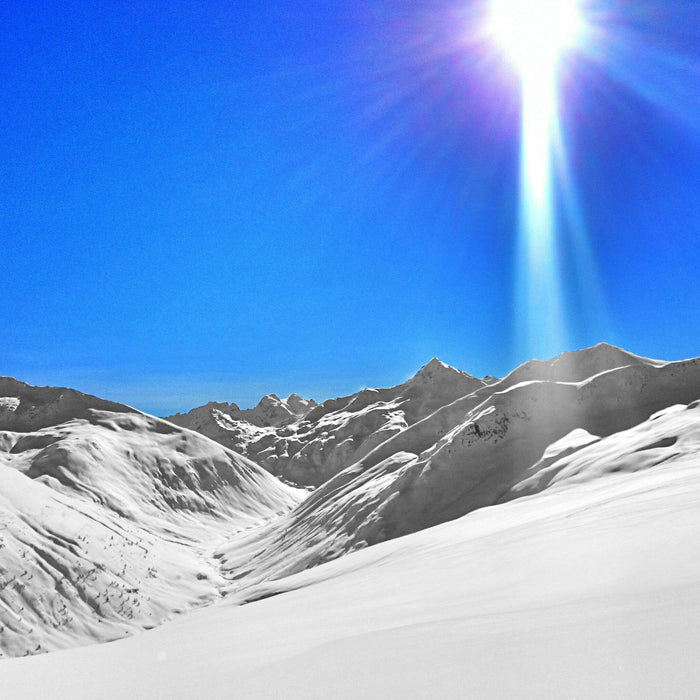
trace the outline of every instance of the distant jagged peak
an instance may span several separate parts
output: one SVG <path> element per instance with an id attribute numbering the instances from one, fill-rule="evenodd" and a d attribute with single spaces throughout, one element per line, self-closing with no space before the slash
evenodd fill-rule
<path id="1" fill-rule="evenodd" d="M 213 410 L 214 409 L 221 411 L 225 413 L 229 413 L 236 412 L 240 410 L 239 406 L 235 403 L 231 402 L 232 403 L 223 402 L 209 401 L 204 406 L 197 408 L 191 410 L 190 413 L 203 409 Z"/>
<path id="2" fill-rule="evenodd" d="M 234 403 L 230 403 L 211 401 L 203 405 L 192 409 L 185 413 L 177 413 L 171 416 L 166 417 L 165 419 L 177 425 L 197 430 L 203 425 L 213 418 L 222 414 L 229 417 L 237 415 L 240 411 L 239 407 Z"/>
<path id="3" fill-rule="evenodd" d="M 287 422 L 295 417 L 293 412 L 288 408 L 285 402 L 281 399 L 276 394 L 272 393 L 262 397 L 255 408 L 241 411 L 239 417 L 243 418 L 253 424 L 261 427 L 276 426 Z"/>
<path id="4" fill-rule="evenodd" d="M 295 393 L 291 393 L 285 401 L 288 407 L 297 415 L 303 415 L 313 408 L 318 405 L 316 401 L 312 399 L 306 399 Z"/>
<path id="5" fill-rule="evenodd" d="M 238 404 L 231 402 L 232 403 L 211 401 L 206 404 L 206 406 L 211 407 L 215 407 L 220 409 L 227 408 L 231 410 L 240 410 Z"/>
<path id="6" fill-rule="evenodd" d="M 302 417 L 318 404 L 311 399 L 305 399 L 297 394 L 291 394 L 288 398 L 283 399 L 273 392 L 262 397 L 254 408 L 246 409 L 240 409 L 238 404 L 212 401 L 193 409 L 186 413 L 178 413 L 165 419 L 181 426 L 199 430 L 212 421 L 219 424 L 222 414 L 235 421 L 245 421 L 257 427 L 279 426 Z"/>
<path id="7" fill-rule="evenodd" d="M 319 404 L 312 399 L 306 399 L 295 393 L 290 394 L 287 398 L 280 398 L 276 393 L 271 393 L 261 398 L 259 404 L 276 404 L 278 403 L 287 406 L 293 411 L 295 407 L 299 407 L 302 411 Z"/>
<path id="8" fill-rule="evenodd" d="M 307 414 L 311 409 L 317 405 L 315 401 L 304 399 L 296 394 L 292 394 L 286 399 L 282 399 L 277 395 L 272 393 L 262 397 L 255 408 L 240 412 L 240 417 L 254 424 L 262 426 L 279 426 L 298 419 Z"/>

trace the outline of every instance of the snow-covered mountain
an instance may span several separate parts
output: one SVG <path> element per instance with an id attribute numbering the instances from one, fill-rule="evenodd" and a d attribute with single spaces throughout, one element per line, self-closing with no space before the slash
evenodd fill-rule
<path id="1" fill-rule="evenodd" d="M 216 562 L 206 551 L 229 535 L 272 518 L 296 504 L 303 493 L 285 486 L 253 463 L 198 434 L 129 408 L 70 390 L 34 387 L 6 378 L 1 380 L 0 417 L 0 655 L 21 655 L 121 637 L 136 630 L 153 627 L 181 611 L 217 599 L 222 582 Z"/>
<path id="2" fill-rule="evenodd" d="M 235 404 L 210 403 L 184 414 L 177 414 L 166 419 L 178 425 L 195 430 L 252 459 L 272 473 L 289 482 L 304 486 L 317 486 L 363 457 L 379 445 L 451 401 L 488 385 L 487 380 L 481 380 L 447 365 L 435 357 L 412 378 L 398 386 L 382 389 L 365 389 L 355 394 L 328 400 L 319 405 L 294 395 L 282 400 L 274 395 L 264 397 L 256 408 L 241 412 Z M 262 420 L 263 416 L 275 415 L 276 420 Z"/>
<path id="3" fill-rule="evenodd" d="M 250 564 L 251 549 L 244 533 L 247 568 L 258 579 L 293 573 L 360 548 L 417 531 L 464 515 L 477 509 L 556 485 L 569 470 L 568 463 L 552 461 L 554 456 L 564 458 L 591 444 L 619 433 L 622 446 L 630 445 L 624 433 L 637 426 L 654 450 L 638 445 L 630 449 L 627 465 L 613 440 L 603 444 L 615 454 L 609 465 L 587 461 L 576 478 L 586 480 L 609 471 L 643 468 L 673 458 L 677 450 L 669 435 L 664 443 L 657 440 L 654 414 L 674 406 L 690 406 L 696 417 L 696 401 L 700 395 L 700 359 L 666 363 L 644 359 L 603 344 L 575 353 L 569 353 L 549 362 L 527 363 L 499 381 L 480 388 L 440 408 L 385 441 L 324 484 L 287 515 L 256 534 L 257 550 Z M 241 568 L 239 541 L 233 539 L 221 552 L 224 568 L 236 573 Z M 586 455 L 597 454 L 592 445 Z"/>
<path id="4" fill-rule="evenodd" d="M 248 457 L 284 481 L 301 486 L 319 486 L 348 467 L 361 461 L 365 464 L 405 451 L 414 455 L 428 449 L 441 437 L 460 424 L 468 412 L 492 396 L 524 382 L 579 382 L 603 372 L 622 367 L 661 367 L 664 363 L 637 356 L 607 344 L 601 344 L 586 350 L 562 355 L 550 361 L 533 360 L 522 365 L 501 380 L 490 377 L 479 379 L 445 364 L 435 357 L 413 377 L 401 385 L 383 389 L 365 389 L 353 395 L 325 401 L 319 405 L 294 396 L 282 401 L 274 395 L 264 397 L 255 409 L 240 412 L 234 404 L 210 403 L 184 414 L 177 414 L 166 419 L 179 425 L 195 430 Z M 259 419 L 264 406 L 281 419 L 276 422 Z M 539 390 L 532 388 L 508 396 L 505 401 L 516 400 L 515 396 Z M 298 409 L 296 414 L 286 408 L 293 398 Z"/>
<path id="5" fill-rule="evenodd" d="M 616 499 L 626 500 L 630 521 L 662 529 L 673 508 L 693 508 L 700 471 L 700 359 L 675 362 L 650 360 L 604 344 L 549 360 L 528 362 L 501 379 L 478 379 L 434 359 L 403 385 L 371 390 L 317 404 L 297 397 L 265 397 L 257 408 L 242 412 L 233 404 L 209 404 L 168 421 L 67 389 L 30 387 L 9 378 L 0 382 L 0 652 L 10 657 L 113 639 L 160 624 L 177 614 L 224 599 L 227 606 L 278 597 L 293 601 L 293 591 L 340 577 L 338 584 L 327 586 L 329 608 L 336 609 L 344 595 L 362 621 L 373 607 L 352 585 L 359 566 L 374 585 L 401 587 L 405 562 L 421 559 L 423 568 L 456 566 L 444 579 L 446 588 L 465 576 L 478 591 L 497 585 L 498 577 L 476 565 L 507 530 L 506 551 L 528 551 L 535 559 L 542 518 L 555 528 L 557 553 L 564 551 L 567 521 L 583 502 L 598 513 L 617 512 Z M 673 571 L 681 560 L 670 550 L 658 586 L 700 585 L 700 568 Z M 256 618 L 257 602 L 232 616 L 247 630 Z M 676 524 L 683 537 L 699 539 L 691 516 Z M 414 609 L 399 595 L 390 626 Z M 498 588 L 496 599 L 506 602 L 517 586 L 516 574 L 511 588 Z M 286 485 L 274 476 L 318 487 L 309 492 Z M 582 556 L 594 546 L 595 524 L 586 520 L 589 533 Z M 574 596 L 590 596 L 591 588 L 567 583 Z M 679 495 L 666 502 L 653 496 L 654 489 Z M 292 614 L 293 602 L 280 605 L 281 615 Z M 613 576 L 606 590 L 619 592 Z M 650 521 L 651 502 L 660 520 Z M 360 623 L 356 634 L 371 633 Z M 601 566 L 592 554 L 590 567 Z M 175 649 L 165 636 L 164 648 Z"/>
<path id="6" fill-rule="evenodd" d="M 223 420 L 225 424 L 219 428 L 226 431 L 226 424 L 235 421 L 248 423 L 253 426 L 260 428 L 283 426 L 306 415 L 313 408 L 318 405 L 315 401 L 292 394 L 285 399 L 280 399 L 276 394 L 270 394 L 263 397 L 255 408 L 242 410 L 234 403 L 210 402 L 185 414 L 178 413 L 166 419 L 180 426 L 196 430 L 205 434 L 207 430 L 215 430 L 219 420 Z"/>
<path id="7" fill-rule="evenodd" d="M 447 523 L 377 545 L 291 576 L 264 582 L 247 592 L 254 603 L 241 606 L 233 597 L 126 640 L 0 663 L 2 696 L 22 700 L 103 698 L 121 700 L 125 697 L 183 700 L 202 697 L 299 700 L 356 699 L 420 700 L 593 698 L 597 700 L 694 699 L 700 686 L 700 464 L 696 433 L 694 450 L 689 437 L 683 438 L 682 455 L 641 471 L 612 473 L 477 511 Z M 629 431 L 628 454 L 645 458 L 643 433 L 665 422 L 664 433 L 697 431 L 698 408 L 678 407 Z M 614 435 L 599 441 L 596 463 L 608 461 L 605 445 Z M 609 456 L 625 448 L 623 435 Z"/>

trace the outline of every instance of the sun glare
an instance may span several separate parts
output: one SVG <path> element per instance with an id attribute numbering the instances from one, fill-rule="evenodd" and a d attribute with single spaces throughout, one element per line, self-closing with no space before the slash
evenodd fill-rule
<path id="1" fill-rule="evenodd" d="M 557 61 L 561 52 L 575 43 L 583 27 L 583 20 L 578 0 L 493 0 L 491 8 L 491 32 L 506 54 L 522 74 L 534 71 L 548 71 Z"/>

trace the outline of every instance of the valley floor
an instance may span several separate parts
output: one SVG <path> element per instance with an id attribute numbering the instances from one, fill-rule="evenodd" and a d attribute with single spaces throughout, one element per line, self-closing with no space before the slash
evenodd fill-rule
<path id="1" fill-rule="evenodd" d="M 130 638 L 111 643 L 0 662 L 0 695 L 4 698 L 250 698 L 254 699 L 401 698 L 697 698 L 700 690 L 700 459 L 697 454 L 635 474 L 615 474 L 477 511 L 457 520 L 363 550 L 287 578 L 261 584 L 254 592 L 259 601 L 240 606 L 229 599 Z"/>

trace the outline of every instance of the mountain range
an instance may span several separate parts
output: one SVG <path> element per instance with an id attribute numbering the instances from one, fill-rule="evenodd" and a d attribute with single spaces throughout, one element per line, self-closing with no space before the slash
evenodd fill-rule
<path id="1" fill-rule="evenodd" d="M 362 610 L 377 610 L 368 582 L 395 588 L 395 595 L 376 594 L 387 608 L 386 625 L 355 622 L 352 633 L 313 617 L 320 626 L 309 646 L 351 639 L 414 625 L 425 606 L 415 587 L 432 581 L 438 591 L 466 576 L 470 600 L 506 636 L 519 626 L 503 627 L 504 600 L 518 601 L 518 571 L 522 570 L 529 611 L 546 574 L 571 608 L 557 624 L 583 625 L 577 606 L 594 618 L 628 584 L 633 608 L 645 596 L 673 591 L 668 618 L 690 590 L 700 590 L 700 567 L 683 559 L 673 538 L 655 566 L 648 545 L 653 532 L 697 541 L 700 470 L 700 359 L 671 362 L 647 359 L 604 343 L 550 360 L 526 362 L 503 378 L 477 378 L 433 358 L 404 384 L 322 401 L 269 394 L 252 410 L 215 402 L 164 419 L 69 389 L 33 387 L 11 378 L 0 378 L 0 654 L 15 657 L 120 639 L 157 626 L 165 649 L 182 624 L 222 644 L 228 632 L 215 630 L 216 610 L 251 632 L 258 609 L 262 626 L 270 621 L 268 610 L 278 607 L 289 622 L 297 613 L 295 599 L 314 605 L 303 591 L 326 591 L 323 605 L 337 611 L 341 601 L 364 620 Z M 36 665 L 36 689 L 10 685 L 24 667 L 7 660 L 0 662 L 0 680 L 28 697 L 40 697 L 59 672 L 52 661 Z M 620 561 L 601 561 L 597 528 L 615 538 L 629 537 L 629 521 L 649 535 L 634 551 L 618 550 Z M 446 634 L 463 618 L 462 601 L 443 590 L 447 607 L 428 616 Z M 551 535 L 558 558 L 535 570 L 516 553 L 527 550 L 534 560 L 545 555 L 534 545 Z M 586 520 L 570 545 L 583 560 L 566 566 L 567 523 L 580 521 L 583 510 L 600 515 Z M 493 569 L 494 546 L 519 562 L 513 572 Z M 251 678 L 255 665 L 291 655 L 280 651 L 241 669 Z M 114 646 L 127 655 L 143 644 L 134 638 Z M 700 634 L 686 638 L 688 652 L 700 649 Z M 403 650 L 411 638 L 391 631 L 392 639 Z M 437 643 L 435 654 L 426 649 L 426 665 L 446 651 Z M 203 642 L 199 652 L 224 660 Z M 557 634 L 541 632 L 544 648 Z M 608 526 L 618 509 L 628 516 Z M 445 574 L 433 582 L 431 566 Z M 663 616 L 654 615 L 647 624 L 662 624 Z M 461 697 L 448 687 L 441 697 Z M 361 588 L 348 588 L 359 575 Z M 68 684 L 65 697 L 78 691 Z"/>

